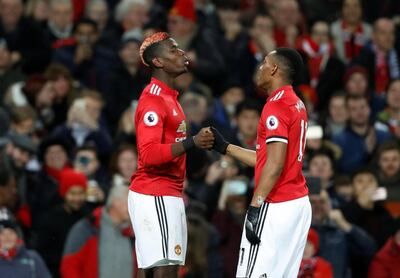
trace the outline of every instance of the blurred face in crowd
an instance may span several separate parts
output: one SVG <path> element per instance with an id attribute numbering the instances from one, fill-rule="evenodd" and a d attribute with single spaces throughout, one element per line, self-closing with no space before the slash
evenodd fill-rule
<path id="1" fill-rule="evenodd" d="M 109 15 L 108 14 L 108 8 L 106 3 L 104 2 L 97 2 L 95 3 L 90 5 L 87 10 L 87 16 L 98 24 L 100 30 L 101 30 L 106 26 L 108 19 Z"/>
<path id="2" fill-rule="evenodd" d="M 53 88 L 55 91 L 57 100 L 58 99 L 63 99 L 68 93 L 71 89 L 71 85 L 70 82 L 65 76 L 61 75 L 57 77 L 57 79 L 53 81 Z"/>
<path id="3" fill-rule="evenodd" d="M 314 244 L 310 241 L 307 240 L 303 255 L 303 259 L 306 260 L 312 258 L 315 252 Z"/>
<path id="4" fill-rule="evenodd" d="M 0 206 L 9 208 L 10 209 L 14 209 L 18 196 L 16 181 L 15 179 L 12 175 L 6 184 L 4 184 L 0 185 Z"/>
<path id="5" fill-rule="evenodd" d="M 311 37 L 315 43 L 319 44 L 317 45 L 325 44 L 329 42 L 329 26 L 327 22 L 321 21 L 319 21 L 315 23 L 312 28 Z"/>
<path id="6" fill-rule="evenodd" d="M 34 119 L 30 118 L 28 118 L 18 123 L 11 122 L 11 129 L 15 132 L 19 134 L 27 135 L 29 136 L 35 129 L 35 124 Z"/>
<path id="7" fill-rule="evenodd" d="M 257 129 L 260 116 L 259 112 L 255 110 L 245 109 L 238 115 L 237 119 L 237 123 L 240 134 L 242 134 L 245 139 L 252 138 L 256 138 L 257 134 Z"/>
<path id="8" fill-rule="evenodd" d="M 368 81 L 365 75 L 359 72 L 352 73 L 345 85 L 346 90 L 349 95 L 357 95 L 357 96 L 361 95 L 365 95 L 368 87 Z"/>
<path id="9" fill-rule="evenodd" d="M 327 219 L 331 210 L 331 205 L 328 193 L 324 190 L 321 190 L 320 194 L 314 194 L 310 195 L 310 201 L 312 208 L 312 222 L 315 223 L 319 223 Z"/>
<path id="10" fill-rule="evenodd" d="M 220 20 L 222 24 L 222 26 L 225 26 L 226 24 L 239 22 L 240 15 L 240 11 L 239 10 L 227 9 L 218 9 L 218 15 Z"/>
<path id="11" fill-rule="evenodd" d="M 88 177 L 89 177 L 95 174 L 98 169 L 100 165 L 97 156 L 96 152 L 95 152 L 91 150 L 80 150 L 77 154 L 75 159 L 74 166 L 75 169 L 82 172 Z"/>
<path id="12" fill-rule="evenodd" d="M 130 149 L 125 149 L 127 150 L 122 151 L 119 156 L 117 160 L 117 166 L 120 174 L 127 180 L 129 180 L 132 174 L 136 171 L 137 165 L 137 156 L 134 150 Z"/>
<path id="13" fill-rule="evenodd" d="M 377 179 L 376 178 L 373 174 L 369 173 L 360 173 L 353 178 L 353 182 L 354 194 L 356 197 L 366 193 L 366 192 L 370 191 L 375 191 L 378 187 Z"/>
<path id="14" fill-rule="evenodd" d="M 63 147 L 60 145 L 55 145 L 48 147 L 44 155 L 44 161 L 45 165 L 56 169 L 61 170 L 66 164 L 68 160 L 67 154 Z"/>
<path id="15" fill-rule="evenodd" d="M 70 26 L 71 26 L 73 19 L 73 10 L 72 5 L 64 2 L 57 2 L 59 3 L 53 2 L 50 6 L 49 20 L 60 30 L 64 30 Z"/>
<path id="16" fill-rule="evenodd" d="M 370 108 L 368 103 L 366 99 L 364 98 L 360 98 L 362 99 L 349 99 L 347 105 L 347 107 L 349 115 L 350 123 L 353 125 L 359 126 L 363 126 L 368 125 L 370 113 Z"/>
<path id="17" fill-rule="evenodd" d="M 11 54 L 9 50 L 4 46 L 0 46 L 0 74 L 2 70 L 7 70 L 11 65 Z"/>
<path id="18" fill-rule="evenodd" d="M 101 101 L 93 97 L 87 97 L 89 96 L 85 97 L 84 98 L 86 105 L 86 110 L 89 114 L 95 121 L 99 121 L 100 118 L 103 105 Z"/>
<path id="19" fill-rule="evenodd" d="M 148 11 L 148 6 L 146 5 L 138 4 L 134 4 L 126 13 L 122 21 L 122 24 L 125 31 L 131 30 L 137 28 L 142 29 L 149 20 Z"/>
<path id="20" fill-rule="evenodd" d="M 360 22 L 362 18 L 362 9 L 361 4 L 359 0 L 345 0 L 344 2 L 343 0 L 342 12 L 342 16 L 344 21 L 348 22 L 350 24 L 356 24 Z"/>
<path id="21" fill-rule="evenodd" d="M 77 211 L 81 209 L 85 203 L 86 199 L 86 191 L 83 187 L 79 186 L 72 186 L 68 191 L 65 196 L 65 203 L 67 207 L 74 211 Z"/>
<path id="22" fill-rule="evenodd" d="M 25 166 L 28 162 L 30 158 L 29 152 L 26 151 L 15 146 L 12 146 L 9 153 L 15 166 L 20 169 L 24 168 Z"/>
<path id="23" fill-rule="evenodd" d="M 329 114 L 333 122 L 339 124 L 345 124 L 348 118 L 348 115 L 346 107 L 346 101 L 344 96 L 335 96 L 337 97 L 332 97 L 329 103 Z"/>
<path id="24" fill-rule="evenodd" d="M 121 58 L 125 65 L 131 66 L 138 66 L 140 62 L 140 56 L 139 51 L 140 45 L 136 42 L 132 41 L 127 43 L 126 43 L 120 51 L 119 54 Z"/>
<path id="25" fill-rule="evenodd" d="M 16 232 L 16 231 L 10 228 L 4 228 L 0 230 L 0 248 L 3 250 L 7 251 L 17 246 L 18 236 Z"/>
<path id="26" fill-rule="evenodd" d="M 245 95 L 243 89 L 239 87 L 232 87 L 225 91 L 221 97 L 221 100 L 228 114 L 228 115 L 233 116 L 235 112 L 237 104 L 244 100 Z"/>
<path id="27" fill-rule="evenodd" d="M 2 22 L 5 28 L 15 28 L 21 17 L 23 12 L 23 5 L 22 0 L 0 0 L 0 19 Z"/>
<path id="28" fill-rule="evenodd" d="M 195 23 L 180 16 L 174 15 L 170 15 L 168 18 L 168 25 L 167 23 L 168 30 L 171 36 L 177 39 L 191 35 L 193 32 L 195 27 Z"/>
<path id="29" fill-rule="evenodd" d="M 391 83 L 388 89 L 387 96 L 387 101 L 388 105 L 391 109 L 398 110 L 400 109 L 400 80 L 396 80 Z"/>
<path id="30" fill-rule="evenodd" d="M 274 3 L 274 8 L 272 9 L 271 14 L 278 28 L 282 29 L 283 31 L 286 27 L 291 26 L 296 26 L 300 18 L 300 14 L 299 7 L 297 1 L 293 0 L 279 0 L 281 1 L 276 1 L 275 5 Z"/>
<path id="31" fill-rule="evenodd" d="M 79 44 L 88 44 L 92 46 L 97 42 L 98 38 L 98 33 L 95 27 L 91 24 L 81 23 L 76 29 L 74 35 L 74 36 Z"/>
<path id="32" fill-rule="evenodd" d="M 52 81 L 47 81 L 49 82 L 46 82 L 42 89 L 39 92 L 36 97 L 36 107 L 49 107 L 53 105 L 56 95 L 56 93 L 53 86 L 54 85 Z"/>
<path id="33" fill-rule="evenodd" d="M 200 125 L 206 120 L 208 113 L 208 108 L 207 99 L 202 95 L 196 93 L 188 92 L 187 91 L 182 97 L 180 101 L 185 114 L 186 116 L 187 114 L 187 122 L 189 123 L 193 123 L 199 125 Z"/>
<path id="34" fill-rule="evenodd" d="M 390 51 L 394 46 L 395 40 L 395 28 L 394 24 L 390 19 L 386 19 L 382 18 L 377 20 L 374 25 L 374 29 L 372 38 L 374 43 L 375 43 L 379 50 L 386 52 Z"/>
<path id="35" fill-rule="evenodd" d="M 261 15 L 257 15 L 250 30 L 250 35 L 255 39 L 263 35 L 268 35 L 273 38 L 273 22 L 271 18 L 267 16 Z"/>
<path id="36" fill-rule="evenodd" d="M 321 178 L 322 184 L 325 184 L 330 181 L 334 173 L 333 172 L 332 162 L 328 156 L 326 155 L 321 155 L 323 154 L 314 156 L 310 162 L 310 175 L 314 177 L 318 177 Z"/>
<path id="37" fill-rule="evenodd" d="M 400 151 L 397 149 L 391 149 L 393 150 L 388 150 L 384 151 L 380 154 L 378 163 L 380 169 L 387 178 L 393 177 L 394 176 L 398 174 L 400 169 Z"/>
<path id="38" fill-rule="evenodd" d="M 351 183 L 347 184 L 337 185 L 335 187 L 336 194 L 348 202 L 352 200 L 354 195 L 354 191 Z"/>
<path id="39" fill-rule="evenodd" d="M 35 6 L 33 8 L 33 12 L 32 10 L 33 16 L 33 18 L 38 21 L 44 21 L 48 19 L 49 15 L 49 6 L 47 2 L 43 0 L 38 0 L 40 1 L 37 1 Z"/>

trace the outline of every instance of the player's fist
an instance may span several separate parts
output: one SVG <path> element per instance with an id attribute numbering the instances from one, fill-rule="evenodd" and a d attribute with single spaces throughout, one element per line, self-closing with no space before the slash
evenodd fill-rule
<path id="1" fill-rule="evenodd" d="M 202 128 L 198 133 L 198 134 L 193 137 L 194 142 L 195 146 L 199 148 L 204 149 L 210 150 L 212 147 L 214 143 L 214 135 L 211 131 L 209 127 L 205 128 Z"/>
<path id="2" fill-rule="evenodd" d="M 260 207 L 249 206 L 247 213 L 246 219 L 245 223 L 246 237 L 251 244 L 253 245 L 258 244 L 261 242 L 259 237 L 257 236 L 256 231 L 257 221 L 259 216 L 260 208 Z"/>
<path id="3" fill-rule="evenodd" d="M 212 147 L 214 150 L 224 155 L 226 154 L 226 151 L 229 144 L 224 138 L 221 134 L 216 128 L 212 127 L 211 126 L 211 130 L 214 135 L 215 139 L 214 144 Z"/>

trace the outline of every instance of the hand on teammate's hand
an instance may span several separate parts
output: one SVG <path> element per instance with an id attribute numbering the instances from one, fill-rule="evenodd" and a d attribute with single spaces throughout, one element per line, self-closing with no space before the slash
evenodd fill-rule
<path id="1" fill-rule="evenodd" d="M 229 144 L 224 138 L 221 134 L 216 128 L 212 127 L 211 126 L 211 130 L 214 135 L 215 139 L 214 144 L 212 147 L 214 150 L 224 155 L 226 154 L 226 151 Z"/>
<path id="2" fill-rule="evenodd" d="M 256 230 L 257 222 L 260 210 L 260 207 L 249 206 L 245 222 L 246 237 L 251 244 L 258 244 L 262 241 L 260 239 L 256 234 Z"/>
<path id="3" fill-rule="evenodd" d="M 214 143 L 214 135 L 211 131 L 209 127 L 205 128 L 202 128 L 198 133 L 198 134 L 193 137 L 194 142 L 196 147 L 209 150 L 213 147 Z"/>

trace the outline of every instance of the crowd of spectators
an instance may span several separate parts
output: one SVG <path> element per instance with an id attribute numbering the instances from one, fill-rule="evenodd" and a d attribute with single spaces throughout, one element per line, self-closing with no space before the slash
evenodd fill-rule
<path id="1" fill-rule="evenodd" d="M 195 134 L 204 126 L 214 126 L 232 143 L 255 150 L 258 121 L 267 94 L 253 85 L 257 69 L 264 56 L 277 47 L 295 47 L 304 58 L 304 70 L 299 73 L 294 88 L 306 105 L 309 117 L 304 172 L 307 177 L 313 213 L 312 224 L 298 277 L 398 277 L 400 270 L 400 11 L 400 2 L 395 0 L 35 0 L 0 0 L 0 277 L 137 277 L 137 268 L 126 200 L 130 178 L 137 165 L 136 138 L 133 118 L 140 94 L 150 79 L 150 71 L 140 61 L 139 48 L 144 37 L 157 31 L 168 31 L 190 59 L 189 72 L 176 80 L 189 134 Z M 178 277 L 235 277 L 242 226 L 253 187 L 253 170 L 228 157 L 196 149 L 188 153 L 184 198 L 187 209 L 189 239 L 186 265 L 180 268 Z"/>

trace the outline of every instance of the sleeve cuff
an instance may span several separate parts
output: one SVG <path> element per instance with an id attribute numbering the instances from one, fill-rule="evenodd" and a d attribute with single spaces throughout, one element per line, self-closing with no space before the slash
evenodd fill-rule
<path id="1" fill-rule="evenodd" d="M 266 144 L 274 142 L 281 142 L 287 144 L 288 144 L 288 139 L 285 137 L 274 136 L 272 137 L 268 137 L 266 140 Z"/>

